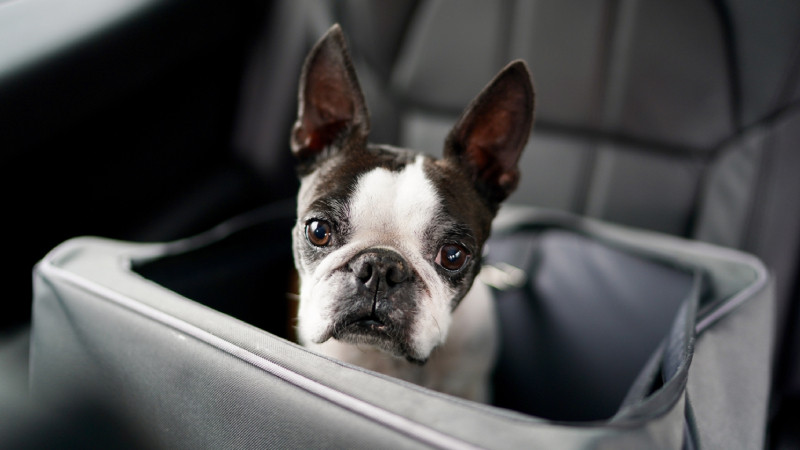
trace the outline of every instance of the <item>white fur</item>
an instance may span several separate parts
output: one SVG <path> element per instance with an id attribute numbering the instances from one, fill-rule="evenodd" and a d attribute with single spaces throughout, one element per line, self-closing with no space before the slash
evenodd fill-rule
<path id="1" fill-rule="evenodd" d="M 321 344 L 310 344 L 309 347 L 331 357 L 442 392 L 481 402 L 487 402 L 491 399 L 490 382 L 489 377 L 496 358 L 498 343 L 498 328 L 492 295 L 486 285 L 476 280 L 472 288 L 452 315 L 453 329 L 442 346 L 434 350 L 429 360 L 423 367 L 392 356 L 374 348 L 351 345 L 334 340 L 329 340 Z"/>

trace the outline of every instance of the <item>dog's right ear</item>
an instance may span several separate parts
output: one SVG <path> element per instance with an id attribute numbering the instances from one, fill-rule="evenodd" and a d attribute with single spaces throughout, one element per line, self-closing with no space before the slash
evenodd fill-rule
<path id="1" fill-rule="evenodd" d="M 354 139 L 366 142 L 369 126 L 367 109 L 345 41 L 341 28 L 336 24 L 327 32 L 313 48 L 305 61 L 300 80 L 298 114 L 291 138 L 292 153 L 302 162 L 315 158 L 325 150 L 343 146 L 346 140 Z"/>

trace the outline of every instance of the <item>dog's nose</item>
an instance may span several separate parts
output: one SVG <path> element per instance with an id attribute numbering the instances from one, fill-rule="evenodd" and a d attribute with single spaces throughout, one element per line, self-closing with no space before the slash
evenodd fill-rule
<path id="1" fill-rule="evenodd" d="M 378 249 L 365 252 L 359 255 L 351 261 L 349 265 L 350 269 L 354 274 L 367 288 L 372 289 L 378 288 L 382 285 L 386 289 L 390 289 L 410 278 L 411 272 L 406 262 L 400 255 L 393 251 L 384 249 Z"/>

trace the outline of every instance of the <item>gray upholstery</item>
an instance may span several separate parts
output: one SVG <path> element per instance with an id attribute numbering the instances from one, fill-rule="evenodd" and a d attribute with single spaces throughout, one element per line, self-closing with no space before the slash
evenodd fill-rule
<path id="1" fill-rule="evenodd" d="M 373 112 L 373 122 L 381 123 L 379 131 L 393 129 L 383 123 L 396 123 L 396 134 L 375 137 L 438 153 L 444 136 L 463 107 L 496 71 L 512 58 L 525 58 L 531 66 L 537 93 L 536 125 L 522 164 L 522 183 L 510 201 L 559 209 L 614 222 L 689 237 L 749 251 L 763 258 L 776 276 L 778 311 L 775 332 L 782 344 L 778 381 L 800 396 L 800 334 L 793 330 L 800 323 L 798 261 L 800 250 L 800 150 L 800 52 L 800 3 L 793 1 L 721 0 L 684 0 L 663 2 L 571 0 L 554 2 L 543 0 L 498 2 L 435 0 L 400 2 L 415 6 L 412 13 L 396 15 L 396 21 L 408 24 L 406 34 L 389 33 L 387 39 L 398 42 L 396 58 L 388 61 L 365 57 L 359 59 L 361 73 L 391 73 L 391 83 L 378 86 L 383 92 L 366 94 L 383 102 L 387 92 L 397 100 L 399 110 L 383 116 L 384 105 Z M 349 0 L 329 13 L 349 31 L 356 56 L 369 54 L 383 36 L 357 31 L 369 27 L 373 18 L 361 9 L 365 1 Z M 790 376 L 784 367 L 796 367 Z"/>
<path id="2" fill-rule="evenodd" d="M 680 306 L 692 295 L 695 279 L 692 273 L 641 258 L 575 233 L 555 229 L 542 232 L 538 230 L 509 237 L 498 236 L 490 242 L 488 262 L 511 263 L 530 274 L 530 283 L 519 291 L 504 293 L 497 300 L 503 342 L 495 390 L 495 404 L 536 416 L 567 421 L 588 421 L 605 419 L 615 414 L 637 376 L 668 333 Z"/>
<path id="3" fill-rule="evenodd" d="M 231 291 L 247 279 L 248 270 L 282 255 L 289 264 L 289 250 L 284 245 L 294 211 L 282 207 L 283 216 L 231 221 L 195 238 L 166 244 L 138 244 L 83 237 L 63 243 L 38 265 L 35 275 L 34 327 L 31 342 L 31 391 L 39 406 L 51 410 L 85 392 L 123 416 L 144 444 L 166 448 L 420 448 L 522 448 L 677 448 L 702 444 L 710 448 L 757 447 L 764 442 L 771 358 L 772 285 L 764 266 L 752 256 L 702 244 L 531 209 L 507 209 L 496 223 L 497 244 L 515 235 L 526 243 L 541 242 L 541 251 L 522 253 L 538 257 L 536 282 L 539 298 L 524 297 L 527 306 L 553 312 L 535 336 L 552 339 L 552 352 L 518 334 L 523 343 L 505 340 L 506 352 L 556 376 L 565 368 L 570 375 L 518 380 L 522 397 L 535 380 L 537 389 L 561 394 L 555 399 L 572 412 L 587 404 L 582 420 L 595 420 L 594 425 L 557 423 L 557 404 L 548 419 L 460 400 L 322 357 L 178 293 L 215 287 L 217 298 L 228 305 L 251 300 Z M 511 298 L 499 298 L 499 308 L 516 314 L 505 318 L 505 331 L 514 332 L 514 322 L 543 319 L 535 314 L 517 314 Z M 263 302 L 285 302 L 284 294 L 268 284 L 258 298 Z M 574 272 L 562 264 L 574 257 L 584 264 Z M 586 309 L 593 309 L 591 324 L 586 322 Z M 613 344 L 613 353 L 595 349 Z M 512 379 L 504 379 L 505 388 L 513 390 Z M 518 234 L 520 223 L 532 234 Z M 286 233 L 264 233 L 284 226 Z"/>
<path id="4" fill-rule="evenodd" d="M 778 344 L 776 396 L 800 396 L 798 254 L 800 250 L 800 151 L 800 54 L 800 4 L 791 0 L 559 1 L 398 0 L 388 3 L 357 0 L 276 2 L 275 15 L 257 40 L 245 75 L 233 141 L 239 155 L 268 178 L 286 180 L 290 161 L 284 134 L 294 117 L 295 82 L 305 50 L 335 21 L 341 22 L 350 42 L 372 116 L 373 139 L 439 153 L 444 136 L 464 106 L 509 59 L 523 57 L 531 65 L 537 90 L 537 123 L 522 162 L 523 182 L 510 202 L 545 207 L 749 251 L 762 258 L 775 278 L 768 279 L 759 261 L 718 247 L 541 211 L 506 216 L 560 229 L 536 254 L 549 258 L 537 275 L 538 298 L 556 300 L 563 291 L 576 303 L 606 278 L 625 283 L 631 273 L 650 275 L 656 285 L 673 288 L 651 297 L 667 299 L 657 309 L 667 316 L 648 323 L 646 340 L 601 334 L 624 312 L 640 319 L 641 305 L 626 300 L 651 300 L 642 284 L 605 286 L 616 305 L 588 305 L 601 320 L 589 327 L 580 316 L 558 313 L 572 303 L 557 304 L 551 317 L 564 320 L 558 348 L 567 348 L 573 331 L 595 332 L 617 346 L 623 364 L 594 371 L 596 352 L 576 352 L 588 357 L 569 362 L 516 345 L 505 349 L 529 351 L 503 374 L 549 373 L 554 390 L 532 390 L 526 399 L 568 391 L 558 377 L 577 369 L 587 376 L 569 380 L 583 394 L 538 415 L 578 420 L 574 406 L 589 398 L 597 408 L 589 418 L 608 418 L 607 427 L 567 426 L 513 412 L 467 404 L 308 354 L 243 314 L 248 325 L 227 315 L 241 293 L 218 281 L 250 264 L 254 246 L 239 247 L 227 255 L 248 255 L 224 270 L 170 264 L 186 247 L 176 244 L 145 246 L 89 239 L 73 241 L 58 248 L 37 269 L 30 380 L 39 405 L 50 408 L 75 385 L 98 392 L 146 439 L 168 447 L 365 446 L 388 442 L 395 446 L 502 446 L 675 448 L 692 443 L 711 448 L 760 447 L 763 443 L 774 333 Z M 686 265 L 702 268 L 711 284 L 698 296 L 699 310 L 675 296 L 687 290 Z M 153 273 L 133 272 L 124 264 L 141 257 L 154 258 Z M 527 338 L 524 326 L 506 328 L 505 343 Z M 692 329 L 699 331 L 691 367 L 685 364 Z M 563 266 L 580 274 L 581 283 L 571 287 Z M 507 320 L 523 319 L 516 304 L 505 310 Z M 266 321 L 286 324 L 281 310 Z M 591 349 L 602 341 L 584 340 L 578 348 Z M 670 333 L 672 344 L 656 344 L 662 333 Z M 285 305 L 282 289 L 274 300 Z M 784 420 L 794 428 L 796 415 Z"/>

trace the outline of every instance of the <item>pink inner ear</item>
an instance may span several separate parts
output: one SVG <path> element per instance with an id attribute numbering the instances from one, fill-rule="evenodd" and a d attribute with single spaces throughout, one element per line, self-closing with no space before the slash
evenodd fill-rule
<path id="1" fill-rule="evenodd" d="M 529 135 L 533 119 L 534 92 L 528 69 L 522 61 L 514 61 L 497 75 L 468 107 L 449 135 L 445 145 L 445 158 L 453 158 L 466 170 L 471 173 L 480 190 L 486 194 L 492 202 L 501 202 L 516 188 L 519 178 L 517 164 Z"/>
<path id="2" fill-rule="evenodd" d="M 336 61 L 328 55 L 319 55 L 308 75 L 304 97 L 304 107 L 301 121 L 302 127 L 296 136 L 299 142 L 307 149 L 317 151 L 330 144 L 342 130 L 354 119 L 355 107 L 352 97 L 352 91 L 341 61 Z"/>
<path id="3" fill-rule="evenodd" d="M 310 107 L 311 116 L 315 116 L 315 120 L 319 123 L 326 123 L 352 119 L 354 115 L 354 105 L 352 97 L 352 90 L 347 79 L 341 68 L 334 64 L 324 64 L 312 73 L 308 82 L 306 104 Z"/>
<path id="4" fill-rule="evenodd" d="M 503 173 L 515 170 L 521 150 L 521 143 L 524 139 L 523 133 L 527 132 L 527 128 L 516 123 L 526 114 L 526 107 L 523 103 L 523 99 L 514 97 L 507 92 L 501 92 L 494 95 L 491 101 L 479 106 L 473 117 L 466 141 L 466 155 L 478 170 L 484 180 L 497 182 Z"/>
<path id="5" fill-rule="evenodd" d="M 304 109 L 301 121 L 301 127 L 296 131 L 295 138 L 302 148 L 313 151 L 319 151 L 329 144 L 353 121 L 355 108 L 353 101 L 347 90 L 347 81 L 342 78 L 342 74 L 335 71 L 327 72 L 319 69 L 313 73 L 308 81 L 306 93 Z"/>
<path id="6" fill-rule="evenodd" d="M 349 122 L 343 121 L 331 122 L 315 128 L 309 133 L 301 128 L 295 130 L 294 140 L 300 145 L 296 151 L 298 157 L 304 158 L 319 152 L 332 143 L 347 126 Z"/>
<path id="7" fill-rule="evenodd" d="M 480 166 L 493 162 L 506 168 L 515 164 L 517 160 L 509 160 L 504 159 L 506 153 L 501 150 L 509 144 L 511 130 L 511 113 L 507 110 L 501 109 L 497 110 L 493 109 L 484 113 L 476 122 L 469 136 L 467 152 L 472 156 L 475 162 L 483 162 Z"/>
<path id="8" fill-rule="evenodd" d="M 304 66 L 301 79 L 299 116 L 292 134 L 292 151 L 302 159 L 318 154 L 324 149 L 333 145 L 337 139 L 354 132 L 366 136 L 369 127 L 367 113 L 362 94 L 339 27 L 333 27 L 313 48 Z"/>

